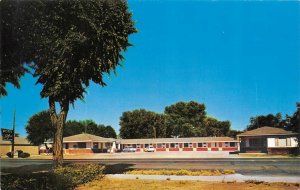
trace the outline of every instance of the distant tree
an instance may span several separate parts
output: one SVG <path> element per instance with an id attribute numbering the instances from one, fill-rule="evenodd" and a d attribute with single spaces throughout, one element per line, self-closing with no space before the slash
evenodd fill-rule
<path id="1" fill-rule="evenodd" d="M 196 130 L 198 133 L 202 131 L 203 130 L 199 129 L 203 127 L 203 121 L 206 116 L 205 107 L 205 105 L 192 101 L 189 102 L 178 102 L 165 108 L 165 113 L 167 116 L 167 136 L 169 137 L 174 136 L 187 137 L 196 136 Z"/>
<path id="2" fill-rule="evenodd" d="M 230 130 L 227 135 L 230 137 L 235 138 L 236 138 L 237 135 L 243 132 L 244 131 L 236 130 Z"/>
<path id="3" fill-rule="evenodd" d="M 266 115 L 261 115 L 253 117 L 250 118 L 250 123 L 247 127 L 246 130 L 251 130 L 266 126 L 280 128 L 284 128 L 285 124 L 285 122 L 282 118 L 281 114 L 279 113 L 275 114 L 277 115 L 270 114 Z"/>
<path id="4" fill-rule="evenodd" d="M 110 126 L 107 126 L 100 124 L 101 125 L 97 125 L 93 120 L 83 120 L 79 121 L 73 120 L 69 120 L 71 121 L 67 121 L 65 126 L 63 135 L 64 137 L 69 136 L 75 135 L 77 134 L 86 133 L 95 135 L 108 138 L 116 138 L 116 133 L 114 129 Z"/>
<path id="5" fill-rule="evenodd" d="M 70 120 L 68 121 L 67 121 L 64 128 L 63 135 L 65 137 L 74 135 L 83 133 L 85 129 L 84 125 L 81 123 L 75 120 Z"/>
<path id="6" fill-rule="evenodd" d="M 30 117 L 25 128 L 28 135 L 27 138 L 29 141 L 30 142 L 35 145 L 39 145 L 43 144 L 46 140 L 52 139 L 54 134 L 54 128 L 52 127 L 50 115 L 49 111 L 42 111 L 38 113 L 33 115 L 34 116 Z"/>
<path id="7" fill-rule="evenodd" d="M 218 121 L 217 119 L 210 117 L 208 117 L 204 119 L 204 124 L 206 131 L 207 136 L 218 136 L 216 137 L 223 136 L 227 136 L 230 132 L 230 125 L 231 125 L 229 121 Z"/>
<path id="8" fill-rule="evenodd" d="M 97 134 L 102 137 L 111 138 L 117 138 L 117 135 L 115 131 L 112 127 L 108 125 L 109 126 L 102 125 L 98 125 L 97 128 L 98 128 L 98 132 Z"/>
<path id="9" fill-rule="evenodd" d="M 13 36 L 14 28 L 7 30 L 8 41 L 6 45 L 20 43 L 15 52 L 9 52 L 9 57 L 17 56 L 16 65 L 16 69 L 20 68 L 18 64 L 25 61 L 29 63 L 34 73 L 34 77 L 38 78 L 36 83 L 42 85 L 41 98 L 48 98 L 52 125 L 55 130 L 53 141 L 53 161 L 54 167 L 62 166 L 63 160 L 63 130 L 69 109 L 69 105 L 74 103 L 78 99 L 84 99 L 84 94 L 91 81 L 101 86 L 105 86 L 104 75 L 116 72 L 116 67 L 119 66 L 124 58 L 122 54 L 131 45 L 128 40 L 129 35 L 136 32 L 126 1 L 96 0 L 82 1 L 84 0 L 66 0 L 48 1 L 36 0 L 30 1 L 8 0 L 3 0 L 1 3 L 1 10 L 11 9 L 1 13 L 2 18 L 10 19 L 11 15 L 18 16 L 10 22 L 21 21 L 22 25 L 17 25 L 19 32 L 21 41 L 15 42 Z M 18 77 L 24 73 L 13 75 L 17 77 L 9 81 L 18 86 Z M 2 82 L 2 75 L 1 78 L 1 93 L 5 94 L 4 88 L 7 81 Z M 19 6 L 15 9 L 9 8 L 15 4 Z M 59 113 L 56 109 L 57 105 L 60 106 Z M 14 50 L 14 48 L 10 48 L 8 51 Z M 19 57 L 19 52 L 23 53 Z"/>
<path id="10" fill-rule="evenodd" d="M 285 123 L 285 129 L 289 131 L 294 131 L 292 132 L 298 133 L 299 129 L 299 122 L 300 122 L 298 118 L 297 117 L 300 113 L 299 111 L 297 111 L 293 114 L 291 115 L 293 116 L 290 116 L 286 115 L 286 117 L 284 121 Z"/>
<path id="11" fill-rule="evenodd" d="M 165 119 L 164 115 L 142 109 L 137 110 L 129 111 L 123 113 L 120 119 L 120 137 L 125 139 L 128 138 L 154 138 L 165 137 Z"/>

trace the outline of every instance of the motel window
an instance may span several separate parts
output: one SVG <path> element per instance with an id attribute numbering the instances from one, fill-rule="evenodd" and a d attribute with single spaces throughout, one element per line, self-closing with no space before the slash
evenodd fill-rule
<path id="1" fill-rule="evenodd" d="M 281 147 L 286 147 L 287 145 L 287 139 L 282 137 L 278 139 L 278 146 Z"/>
<path id="2" fill-rule="evenodd" d="M 262 147 L 266 146 L 266 140 L 262 138 L 252 138 L 254 139 L 249 139 L 249 143 L 250 147 Z"/>
<path id="3" fill-rule="evenodd" d="M 175 148 L 179 148 L 179 144 L 177 143 L 175 143 Z"/>
<path id="4" fill-rule="evenodd" d="M 222 142 L 219 142 L 219 147 L 222 147 Z"/>
<path id="5" fill-rule="evenodd" d="M 98 149 L 98 143 L 93 143 L 93 149 Z"/>
<path id="6" fill-rule="evenodd" d="M 230 147 L 235 147 L 235 142 L 230 142 Z"/>
<path id="7" fill-rule="evenodd" d="M 198 143 L 198 147 L 203 147 L 203 144 L 202 143 Z"/>
<path id="8" fill-rule="evenodd" d="M 136 148 L 141 148 L 140 144 L 138 144 L 137 143 Z"/>
<path id="9" fill-rule="evenodd" d="M 111 143 L 105 143 L 105 147 L 108 148 L 111 146 Z"/>
<path id="10" fill-rule="evenodd" d="M 217 147 L 217 143 L 215 143 L 215 147 Z"/>
<path id="11" fill-rule="evenodd" d="M 189 147 L 189 143 L 184 143 L 184 148 L 188 148 Z"/>
<path id="12" fill-rule="evenodd" d="M 84 142 L 78 142 L 77 146 L 78 144 L 78 148 L 86 148 L 86 143 Z"/>
<path id="13" fill-rule="evenodd" d="M 193 144 L 191 143 L 189 143 L 189 148 L 193 148 Z"/>
<path id="14" fill-rule="evenodd" d="M 203 143 L 203 147 L 207 147 L 207 143 Z"/>
<path id="15" fill-rule="evenodd" d="M 162 146 L 162 148 L 166 148 L 166 143 L 163 143 Z"/>
<path id="16" fill-rule="evenodd" d="M 171 143 L 170 146 L 171 148 L 175 148 L 175 143 Z"/>
<path id="17" fill-rule="evenodd" d="M 136 146 L 136 144 L 132 144 L 133 149 L 134 148 L 138 148 Z"/>
<path id="18" fill-rule="evenodd" d="M 229 142 L 225 142 L 225 147 L 229 147 Z"/>
<path id="19" fill-rule="evenodd" d="M 157 148 L 162 148 L 162 144 L 158 143 L 157 146 Z"/>

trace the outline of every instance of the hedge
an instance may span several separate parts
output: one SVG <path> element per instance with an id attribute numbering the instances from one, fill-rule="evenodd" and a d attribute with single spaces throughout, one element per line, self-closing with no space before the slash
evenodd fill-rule
<path id="1" fill-rule="evenodd" d="M 27 190 L 70 190 L 81 184 L 83 184 L 98 178 L 102 177 L 103 175 L 104 166 L 97 164 L 73 164 L 68 166 L 55 169 L 50 171 L 44 172 L 26 174 L 20 175 L 14 174 L 1 176 L 1 189 L 6 190 L 14 190 L 18 189 Z"/>

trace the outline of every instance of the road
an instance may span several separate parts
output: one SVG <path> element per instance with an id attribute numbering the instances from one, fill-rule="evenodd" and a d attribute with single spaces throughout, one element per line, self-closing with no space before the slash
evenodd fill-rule
<path id="1" fill-rule="evenodd" d="M 133 169 L 189 169 L 193 170 L 210 169 L 217 169 L 221 170 L 228 169 L 232 169 L 239 173 L 244 175 L 275 176 L 300 176 L 300 159 L 262 158 L 211 158 L 207 159 L 203 158 L 192 159 L 188 158 L 174 159 L 167 158 L 163 159 L 115 159 L 109 160 L 105 159 L 75 160 L 65 160 L 65 164 L 72 163 L 78 163 L 95 162 L 103 164 L 107 166 L 107 173 L 121 173 Z M 23 171 L 34 170 L 47 169 L 51 168 L 52 160 L 21 160 L 1 160 L 0 164 L 2 173 L 11 173 Z"/>

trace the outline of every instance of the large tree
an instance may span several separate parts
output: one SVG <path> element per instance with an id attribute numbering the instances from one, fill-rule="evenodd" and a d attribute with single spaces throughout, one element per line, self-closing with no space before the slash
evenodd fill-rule
<path id="1" fill-rule="evenodd" d="M 63 162 L 63 149 L 62 144 L 63 130 L 69 109 L 69 105 L 74 103 L 78 99 L 83 99 L 87 88 L 91 81 L 102 86 L 106 85 L 104 81 L 105 74 L 109 74 L 116 71 L 116 68 L 124 58 L 122 54 L 131 45 L 128 40 L 129 35 L 137 31 L 134 27 L 134 23 L 131 18 L 132 14 L 128 10 L 127 2 L 122 0 L 91 0 L 87 1 L 79 0 L 68 0 L 46 1 L 39 0 L 31 1 L 21 1 L 7 0 L 6 4 L 13 4 L 20 2 L 21 6 L 12 12 L 23 13 L 18 18 L 22 18 L 24 30 L 23 36 L 25 40 L 21 50 L 25 52 L 21 61 L 31 62 L 31 67 L 34 72 L 34 77 L 37 77 L 37 84 L 42 84 L 41 98 L 48 98 L 52 125 L 55 130 L 53 150 L 53 161 L 54 166 L 61 166 Z M 57 111 L 57 104 L 61 108 Z"/>
<path id="2" fill-rule="evenodd" d="M 39 145 L 50 139 L 52 139 L 54 134 L 54 128 L 52 127 L 51 120 L 50 116 L 49 111 L 42 111 L 40 112 L 35 114 L 31 117 L 29 119 L 25 128 L 28 135 L 27 138 L 31 143 L 35 145 Z"/>
<path id="3" fill-rule="evenodd" d="M 25 24 L 20 16 L 22 15 L 23 11 L 20 6 L 20 4 L 15 1 L 13 2 L 7 1 L 3 0 L 5 1 L 0 1 L 1 18 L 0 29 L 0 49 L 1 55 L 0 53 L 1 58 L 0 65 L 0 97 L 7 95 L 6 87 L 7 83 L 10 83 L 16 87 L 20 88 L 19 78 L 26 73 L 25 72 L 29 71 L 24 67 L 24 57 L 22 49 L 22 45 L 24 44 L 24 38 L 21 36 L 24 32 L 25 27 L 21 27 Z"/>
<path id="4" fill-rule="evenodd" d="M 83 133 L 87 133 L 103 137 L 110 138 L 117 138 L 115 137 L 117 136 L 115 131 L 110 125 L 106 126 L 102 124 L 97 124 L 92 120 L 84 120 L 78 121 L 74 120 L 70 120 L 66 122 L 63 133 L 63 136 L 70 136 Z"/>
<path id="5" fill-rule="evenodd" d="M 210 117 L 206 117 L 204 120 L 204 124 L 207 136 L 228 136 L 230 133 L 230 125 L 231 125 L 229 121 L 220 121 L 214 118 Z"/>
<path id="6" fill-rule="evenodd" d="M 103 125 L 99 125 L 97 126 L 98 130 L 98 135 L 102 137 L 111 138 L 117 138 L 117 135 L 114 129 L 109 125 L 107 126 Z"/>
<path id="7" fill-rule="evenodd" d="M 147 111 L 143 109 L 139 109 L 139 110 L 128 111 L 123 113 L 120 119 L 120 137 L 125 139 L 130 138 L 158 138 L 165 137 L 165 116 L 162 114 L 154 113 L 156 112 Z"/>
<path id="8" fill-rule="evenodd" d="M 280 113 L 275 114 L 277 115 L 269 114 L 265 115 L 261 115 L 253 117 L 250 118 L 250 122 L 246 129 L 247 130 L 251 130 L 266 126 L 280 128 L 284 128 L 285 124 L 285 120 L 282 117 Z"/>
<path id="9" fill-rule="evenodd" d="M 199 131 L 203 126 L 203 122 L 206 115 L 205 109 L 205 105 L 194 101 L 189 101 L 191 102 L 178 102 L 165 108 L 165 113 L 167 116 L 167 137 L 176 136 L 184 137 L 188 137 L 195 136 L 195 130 Z"/>

